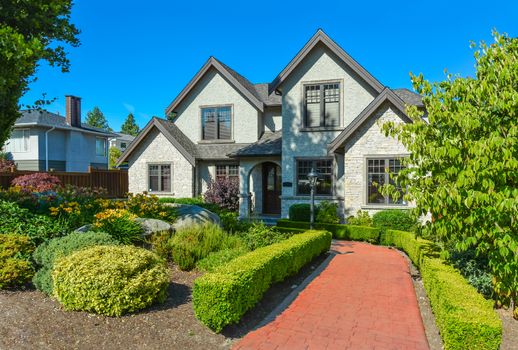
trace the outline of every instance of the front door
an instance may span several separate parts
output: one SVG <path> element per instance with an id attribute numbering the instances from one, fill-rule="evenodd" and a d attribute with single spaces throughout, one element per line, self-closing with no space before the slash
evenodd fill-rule
<path id="1" fill-rule="evenodd" d="M 263 214 L 280 214 L 281 210 L 281 183 L 282 179 L 281 174 L 281 168 L 277 164 L 271 163 L 264 163 L 262 167 L 263 179 L 262 177 L 263 191 Z"/>

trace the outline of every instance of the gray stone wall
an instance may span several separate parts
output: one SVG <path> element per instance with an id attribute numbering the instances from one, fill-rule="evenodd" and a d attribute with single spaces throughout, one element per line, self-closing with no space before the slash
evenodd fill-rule
<path id="1" fill-rule="evenodd" d="M 408 152 L 402 144 L 393 138 L 384 136 L 381 131 L 381 124 L 386 121 L 403 122 L 401 118 L 390 107 L 387 102 L 378 109 L 377 113 L 364 123 L 347 142 L 345 145 L 344 166 L 344 203 L 346 216 L 355 215 L 358 210 L 368 211 L 371 214 L 383 209 L 392 208 L 408 208 L 408 206 L 403 206 L 367 205 L 367 158 L 387 157 L 392 156 L 403 156 L 408 155 Z"/>
<path id="2" fill-rule="evenodd" d="M 171 192 L 165 193 L 161 192 L 157 193 L 152 193 L 159 196 L 174 197 L 193 197 L 193 167 L 173 145 L 157 129 L 153 129 L 132 154 L 129 159 L 128 163 L 129 167 L 128 171 L 129 179 L 129 191 L 133 193 L 140 193 L 144 191 L 149 191 L 148 184 L 148 168 L 149 164 L 171 164 L 172 168 L 172 179 Z"/>

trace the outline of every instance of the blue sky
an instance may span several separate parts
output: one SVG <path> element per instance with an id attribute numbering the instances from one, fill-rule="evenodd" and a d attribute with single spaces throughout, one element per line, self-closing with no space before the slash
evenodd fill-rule
<path id="1" fill-rule="evenodd" d="M 30 104 L 46 93 L 49 98 L 58 97 L 47 109 L 65 115 L 65 93 L 82 97 L 83 120 L 87 111 L 98 105 L 105 114 L 112 128 L 118 129 L 129 112 L 133 112 L 142 128 L 153 115 L 164 117 L 164 110 L 210 56 L 214 56 L 239 72 L 255 83 L 272 81 L 318 28 L 322 29 L 360 63 L 384 84 L 393 87 L 411 87 L 409 73 L 423 73 L 428 80 L 444 80 L 444 70 L 465 76 L 474 74 L 473 52 L 469 47 L 470 41 L 491 40 L 491 28 L 514 36 L 518 36 L 518 1 L 511 1 L 361 1 L 200 1 L 119 1 L 79 0 L 73 7 L 73 22 L 80 28 L 81 47 L 69 49 L 71 72 L 63 74 L 57 69 L 42 65 L 37 73 L 38 81 L 32 84 L 30 90 L 22 99 L 21 103 Z"/>

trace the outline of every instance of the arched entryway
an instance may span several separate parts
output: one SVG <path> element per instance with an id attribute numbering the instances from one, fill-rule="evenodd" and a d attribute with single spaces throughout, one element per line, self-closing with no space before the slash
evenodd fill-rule
<path id="1" fill-rule="evenodd" d="M 281 164 L 280 160 L 275 159 L 267 160 L 254 160 L 240 160 L 240 191 L 241 195 L 240 206 L 240 218 L 260 217 L 264 215 L 269 216 L 280 216 L 281 212 L 282 177 Z"/>

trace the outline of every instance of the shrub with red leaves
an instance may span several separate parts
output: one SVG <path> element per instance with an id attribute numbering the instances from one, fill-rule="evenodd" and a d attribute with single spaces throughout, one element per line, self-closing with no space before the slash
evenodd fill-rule
<path id="1" fill-rule="evenodd" d="M 16 177 L 11 183 L 12 186 L 18 186 L 25 190 L 28 190 L 38 192 L 42 192 L 54 190 L 61 185 L 61 181 L 56 177 L 52 175 L 45 173 L 36 173 L 32 174 Z"/>
<path id="2" fill-rule="evenodd" d="M 0 157 L 0 172 L 10 172 L 12 168 L 16 169 L 16 165 L 15 165 L 14 161 Z"/>
<path id="3" fill-rule="evenodd" d="M 217 205 L 222 208 L 232 211 L 237 211 L 239 208 L 239 185 L 238 181 L 230 179 L 226 179 L 220 178 L 221 179 L 212 180 L 209 184 L 208 189 L 204 195 L 204 199 L 206 203 L 212 203 Z"/>

